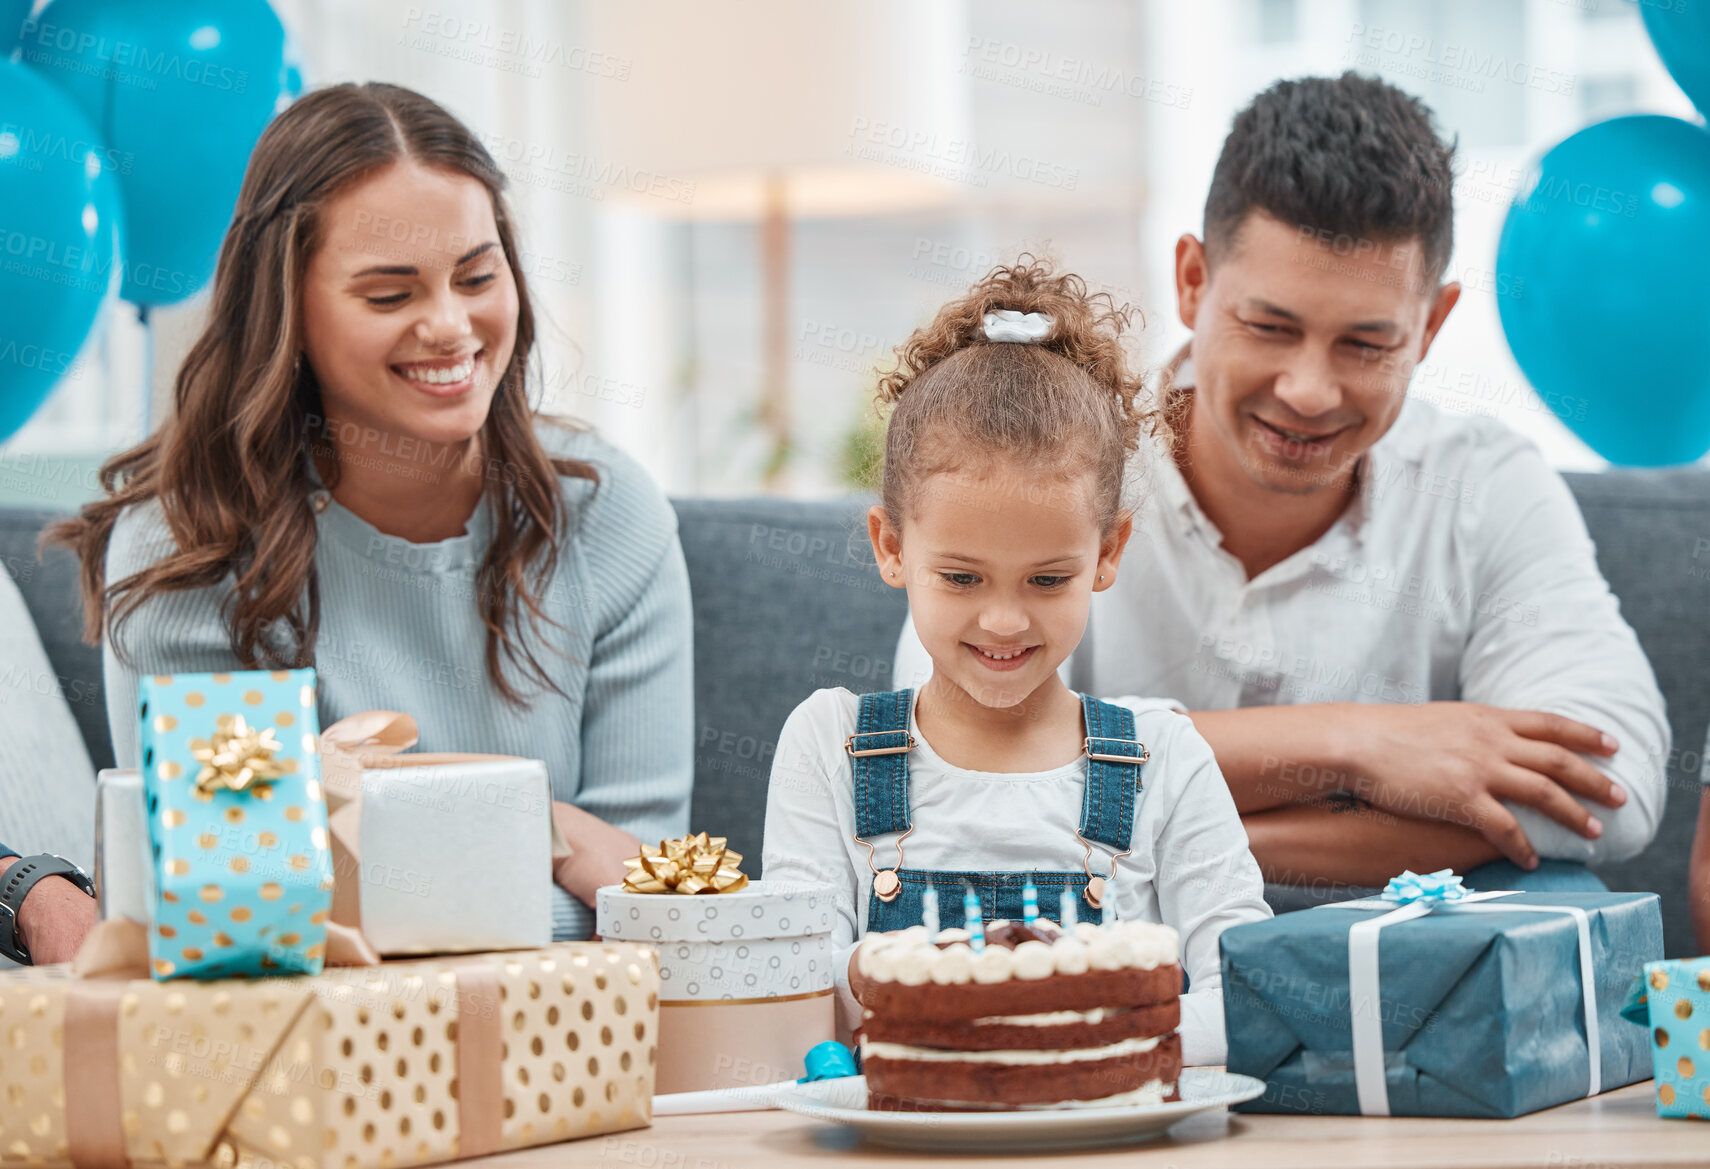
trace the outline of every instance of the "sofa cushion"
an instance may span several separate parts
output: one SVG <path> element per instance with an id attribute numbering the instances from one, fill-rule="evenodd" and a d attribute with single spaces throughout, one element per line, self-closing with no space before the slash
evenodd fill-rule
<path id="1" fill-rule="evenodd" d="M 0 842 L 24 854 L 53 851 L 88 869 L 93 860 L 94 776 L 83 738 L 63 695 L 68 685 L 44 651 L 28 606 L 11 571 L 0 573 Z M 30 577 L 31 562 L 15 570 L 21 577 Z"/>
<path id="2" fill-rule="evenodd" d="M 1650 660 L 1667 703 L 1674 747 L 1666 763 L 1668 796 L 1659 832 L 1649 847 L 1631 860 L 1596 869 L 1614 890 L 1655 891 L 1662 895 L 1666 953 L 1674 957 L 1697 953 L 1687 901 L 1687 870 L 1702 786 L 1699 777 L 1710 719 L 1710 475 L 1699 469 L 1625 470 L 1565 476 L 1580 505 L 1597 550 L 1599 565 Z"/>
<path id="3" fill-rule="evenodd" d="M 744 871 L 759 875 L 767 784 L 778 734 L 793 708 L 817 689 L 842 686 L 859 693 L 890 688 L 891 660 L 906 611 L 906 594 L 883 583 L 875 567 L 866 527 L 867 498 L 815 503 L 758 497 L 738 500 L 675 500 L 694 604 L 696 777 L 691 828 L 724 834 L 745 857 Z"/>
<path id="4" fill-rule="evenodd" d="M 79 569 L 76 558 L 64 548 L 51 548 L 39 562 L 36 555 L 36 542 L 44 525 L 67 517 L 67 513 L 49 509 L 0 507 L 0 562 L 17 585 L 34 621 L 37 635 L 84 740 L 91 761 L 96 768 L 111 767 L 113 758 L 106 719 L 100 648 L 83 643 Z"/>

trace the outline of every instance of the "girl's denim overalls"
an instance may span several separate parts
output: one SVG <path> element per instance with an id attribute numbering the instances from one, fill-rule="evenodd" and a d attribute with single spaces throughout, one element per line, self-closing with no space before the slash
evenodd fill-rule
<path id="1" fill-rule="evenodd" d="M 1078 920 L 1100 923 L 1103 910 L 1090 905 L 1084 895 L 1092 871 L 931 871 L 901 867 L 903 844 L 899 836 L 897 877 L 901 880 L 898 895 L 888 903 L 870 891 L 867 931 L 893 931 L 921 923 L 922 894 L 929 885 L 937 888 L 944 926 L 959 924 L 965 885 L 978 893 L 984 919 L 1023 919 L 1023 888 L 1030 880 L 1037 888 L 1039 913 L 1055 922 L 1060 916 L 1060 893 L 1067 887 L 1075 900 Z M 852 764 L 857 840 L 868 845 L 871 863 L 872 836 L 910 832 L 908 751 L 914 746 L 908 728 L 913 690 L 861 695 L 856 733 L 845 742 Z M 1132 710 L 1082 695 L 1086 731 L 1087 773 L 1079 830 L 1083 844 L 1096 840 L 1121 856 L 1131 851 L 1132 830 L 1142 790 L 1141 771 L 1150 754 L 1135 738 L 1135 722 Z M 1092 847 L 1087 843 L 1087 859 L 1090 866 Z"/>

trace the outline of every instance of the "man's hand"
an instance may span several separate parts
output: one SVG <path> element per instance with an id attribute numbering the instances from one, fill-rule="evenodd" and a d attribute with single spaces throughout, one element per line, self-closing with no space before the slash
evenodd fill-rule
<path id="1" fill-rule="evenodd" d="M 97 920 L 96 900 L 64 878 L 53 876 L 40 879 L 29 891 L 20 907 L 17 927 L 20 938 L 34 965 L 48 965 L 70 961 Z M 0 858 L 0 876 L 19 860 L 15 857 Z"/>
<path id="2" fill-rule="evenodd" d="M 1626 792 L 1578 753 L 1609 757 L 1619 748 L 1615 739 L 1598 729 L 1558 715 L 1459 702 L 1435 702 L 1423 704 L 1339 704 L 1334 715 L 1342 760 L 1351 773 L 1346 789 L 1370 805 L 1415 819 L 1443 821 L 1472 828 L 1515 863 L 1529 869 L 1537 866 L 1537 853 L 1503 800 L 1529 806 L 1587 838 L 1600 837 L 1603 824 L 1572 796 L 1577 795 L 1616 809 L 1626 802 Z"/>

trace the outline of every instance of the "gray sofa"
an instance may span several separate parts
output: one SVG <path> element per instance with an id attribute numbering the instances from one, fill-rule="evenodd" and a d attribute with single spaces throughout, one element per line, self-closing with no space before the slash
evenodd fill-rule
<path id="1" fill-rule="evenodd" d="M 726 835 L 759 871 L 767 778 L 778 731 L 794 706 L 817 687 L 844 686 L 856 692 L 889 688 L 891 659 L 905 608 L 905 594 L 880 582 L 866 538 L 865 499 L 807 502 L 766 499 L 676 501 L 694 598 L 696 781 L 692 825 Z M 1710 715 L 1710 472 L 1683 470 L 1567 476 L 1598 547 L 1602 567 L 1653 663 L 1667 699 L 1674 736 L 1666 819 L 1653 845 L 1637 858 L 1600 871 L 1612 888 L 1662 893 L 1668 954 L 1696 953 L 1685 898 L 1686 869 L 1699 800 L 1698 770 Z M 38 564 L 32 552 L 37 533 L 57 512 L 0 508 L 0 559 L 17 579 L 97 768 L 113 759 L 102 698 L 100 651 L 81 642 L 76 565 L 57 549 Z"/>

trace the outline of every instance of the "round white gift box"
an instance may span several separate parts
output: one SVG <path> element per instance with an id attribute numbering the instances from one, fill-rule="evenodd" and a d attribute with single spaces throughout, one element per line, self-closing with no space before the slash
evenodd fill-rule
<path id="1" fill-rule="evenodd" d="M 597 891 L 597 931 L 602 938 L 653 944 L 660 957 L 663 1000 L 706 1000 L 784 997 L 823 991 L 835 986 L 831 942 L 833 896 L 829 889 L 802 883 L 754 881 L 738 892 L 718 894 L 638 894 L 625 892 L 621 886 L 607 886 Z"/>
<path id="2" fill-rule="evenodd" d="M 754 881 L 738 892 L 719 894 L 634 894 L 612 885 L 596 892 L 597 928 L 601 938 L 649 944 L 658 955 L 661 975 L 657 1093 L 667 1093 L 780 1082 L 801 1076 L 805 1050 L 834 1036 L 832 925 L 834 898 L 830 888 L 798 883 Z"/>

